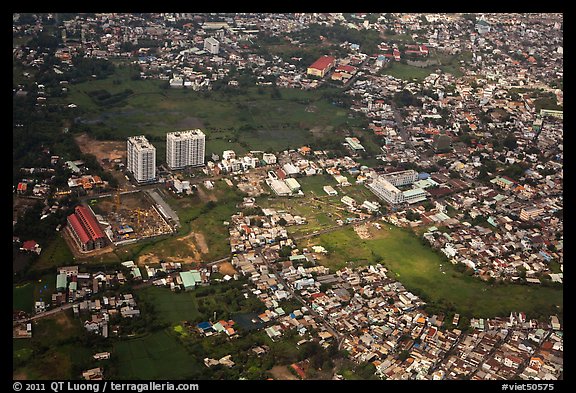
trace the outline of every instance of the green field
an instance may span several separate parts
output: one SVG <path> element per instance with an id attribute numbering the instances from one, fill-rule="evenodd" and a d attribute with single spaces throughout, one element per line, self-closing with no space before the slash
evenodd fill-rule
<path id="1" fill-rule="evenodd" d="M 118 358 L 119 368 L 118 379 L 155 379 L 160 380 L 193 378 L 206 368 L 201 359 L 191 356 L 175 337 L 163 330 L 149 334 L 144 337 L 119 342 L 114 346 L 114 351 Z"/>
<path id="2" fill-rule="evenodd" d="M 425 245 L 409 231 L 386 224 L 380 231 L 372 230 L 375 236 L 370 239 L 361 240 L 350 226 L 309 240 L 309 244 L 318 244 L 324 246 L 330 254 L 321 262 L 330 268 L 337 269 L 348 265 L 368 264 L 380 259 L 390 270 L 389 275 L 402 283 L 408 289 L 422 296 L 430 302 L 452 306 L 459 312 L 479 317 L 502 316 L 508 315 L 512 311 L 523 311 L 529 314 L 538 314 L 544 310 L 550 313 L 561 312 L 563 308 L 563 291 L 552 288 L 506 284 L 492 285 L 456 271 L 451 263 Z"/>
<path id="3" fill-rule="evenodd" d="M 138 296 L 144 301 L 151 304 L 157 312 L 156 316 L 160 321 L 168 323 L 180 323 L 183 321 L 191 321 L 197 319 L 200 315 L 197 304 L 196 295 L 193 291 L 177 294 L 175 294 L 165 288 L 150 287 L 138 292 Z"/>
<path id="4" fill-rule="evenodd" d="M 81 371 L 96 366 L 92 355 L 97 350 L 89 348 L 78 338 L 85 333 L 80 321 L 72 316 L 72 311 L 71 310 L 33 322 L 33 337 L 29 339 L 21 339 L 13 340 L 14 377 L 33 379 L 81 379 Z M 98 351 L 105 350 L 100 347 Z"/>
<path id="5" fill-rule="evenodd" d="M 34 306 L 34 285 L 31 283 L 27 283 L 19 286 L 13 286 L 13 310 L 19 310 L 24 311 L 28 313 L 32 313 Z"/>
<path id="6" fill-rule="evenodd" d="M 54 293 L 56 289 L 56 274 L 47 274 L 36 280 L 13 286 L 13 310 L 21 310 L 30 313 L 32 313 L 34 309 L 34 301 L 43 301 L 47 304 L 51 304 L 51 299 L 52 293 Z"/>
<path id="7" fill-rule="evenodd" d="M 74 257 L 65 240 L 61 235 L 58 235 L 42 251 L 37 262 L 32 266 L 31 270 L 39 270 L 49 268 L 69 265 L 74 263 Z"/>
<path id="8" fill-rule="evenodd" d="M 382 73 L 388 75 L 392 76 L 396 78 L 409 81 L 413 79 L 420 81 L 433 72 L 433 70 L 428 68 L 422 68 L 415 66 L 400 63 L 396 62 L 391 62 L 388 67 L 382 70 Z"/>
<path id="9" fill-rule="evenodd" d="M 290 147 L 298 147 L 311 141 L 310 129 L 317 126 L 324 127 L 330 126 L 335 127 L 354 126 L 357 120 L 349 119 L 347 110 L 334 106 L 327 97 L 338 92 L 338 89 L 323 89 L 312 91 L 289 89 L 279 89 L 280 95 L 272 97 L 273 89 L 266 87 L 250 87 L 228 92 L 219 91 L 197 92 L 186 89 L 162 89 L 164 82 L 155 80 L 131 80 L 128 68 L 117 67 L 115 74 L 105 79 L 89 81 L 70 86 L 69 95 L 61 100 L 63 104 L 75 103 L 80 121 L 77 125 L 79 132 L 89 128 L 93 134 L 102 139 L 121 139 L 132 135 L 145 134 L 152 136 L 154 144 L 161 142 L 167 132 L 181 129 L 202 128 L 207 134 L 207 154 L 215 153 L 221 154 L 223 149 L 233 149 L 240 153 L 249 150 L 261 150 L 278 151 Z M 113 106 L 100 105 L 96 98 L 98 91 L 105 91 L 112 95 L 121 93 L 128 89 L 133 92 Z M 161 161 L 166 153 L 159 147 L 158 157 Z"/>

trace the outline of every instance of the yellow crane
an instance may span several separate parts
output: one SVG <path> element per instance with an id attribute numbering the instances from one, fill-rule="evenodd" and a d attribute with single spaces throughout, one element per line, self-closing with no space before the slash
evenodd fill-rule
<path id="1" fill-rule="evenodd" d="M 114 200 L 116 208 L 117 211 L 119 209 L 120 201 L 120 193 L 118 192 L 114 194 Z"/>

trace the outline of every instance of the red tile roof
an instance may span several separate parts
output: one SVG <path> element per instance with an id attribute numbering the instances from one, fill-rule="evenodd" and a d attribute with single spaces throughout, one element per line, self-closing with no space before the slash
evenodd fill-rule
<path id="1" fill-rule="evenodd" d="M 87 234 L 82 225 L 75 214 L 72 214 L 68 216 L 68 221 L 69 223 L 72 227 L 73 231 L 77 234 L 80 239 L 81 243 L 87 243 L 90 239 L 89 235 Z"/>
<path id="2" fill-rule="evenodd" d="M 104 237 L 104 234 L 92 213 L 85 207 L 80 205 L 75 208 L 75 213 L 68 216 L 68 221 L 79 238 L 82 243 L 86 243 L 91 240 L 96 240 Z"/>
<path id="3" fill-rule="evenodd" d="M 26 250 L 30 250 L 31 251 L 35 249 L 37 242 L 33 240 L 28 240 L 23 243 L 22 248 Z"/>
<path id="4" fill-rule="evenodd" d="M 335 58 L 330 56 L 322 56 L 312 64 L 309 68 L 314 68 L 319 70 L 323 70 L 335 62 Z"/>
<path id="5" fill-rule="evenodd" d="M 99 226 L 93 214 L 85 207 L 80 205 L 75 208 L 75 213 L 83 224 L 92 239 L 93 240 L 104 237 L 104 233 Z"/>

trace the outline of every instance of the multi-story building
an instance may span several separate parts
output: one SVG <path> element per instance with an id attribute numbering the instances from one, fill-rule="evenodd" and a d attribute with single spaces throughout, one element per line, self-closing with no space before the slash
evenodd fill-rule
<path id="1" fill-rule="evenodd" d="M 106 238 L 96 219 L 90 210 L 81 205 L 76 207 L 74 213 L 67 217 L 67 229 L 73 239 L 80 250 L 84 251 L 88 251 L 104 247 L 106 243 Z"/>
<path id="2" fill-rule="evenodd" d="M 544 209 L 540 207 L 536 206 L 532 206 L 530 207 L 522 208 L 520 214 L 520 219 L 523 221 L 528 221 L 538 217 L 539 216 L 543 213 L 544 213 Z"/>
<path id="3" fill-rule="evenodd" d="M 152 182 L 156 180 L 156 148 L 151 144 L 149 142 L 145 136 L 134 136 L 128 138 L 127 145 L 127 169 L 131 172 L 138 183 Z"/>
<path id="4" fill-rule="evenodd" d="M 413 170 L 407 170 L 401 171 L 393 172 L 381 175 L 382 179 L 383 178 L 396 187 L 400 186 L 407 185 L 414 183 L 418 178 L 418 173 Z"/>
<path id="5" fill-rule="evenodd" d="M 205 50 L 212 54 L 218 54 L 219 52 L 219 41 L 212 37 L 210 37 L 204 40 L 204 50 Z"/>
<path id="6" fill-rule="evenodd" d="M 367 183 L 366 186 L 368 188 L 377 196 L 381 199 L 391 204 L 398 204 L 404 202 L 404 196 L 402 192 L 396 187 L 388 181 L 382 177 L 378 175 L 371 183 Z"/>
<path id="7" fill-rule="evenodd" d="M 194 130 L 180 131 L 167 133 L 166 154 L 166 158 L 167 164 L 170 169 L 181 169 L 190 166 L 203 166 L 205 157 L 205 134 L 199 129 Z"/>
<path id="8" fill-rule="evenodd" d="M 393 205 L 404 203 L 410 204 L 422 201 L 426 199 L 428 195 L 428 192 L 420 188 L 414 188 L 409 190 L 401 191 L 390 180 L 394 181 L 399 185 L 406 185 L 414 181 L 407 181 L 413 178 L 410 173 L 404 173 L 396 172 L 397 176 L 387 177 L 384 175 L 377 176 L 372 182 L 366 184 L 366 187 L 372 191 L 377 196 L 381 199 Z"/>

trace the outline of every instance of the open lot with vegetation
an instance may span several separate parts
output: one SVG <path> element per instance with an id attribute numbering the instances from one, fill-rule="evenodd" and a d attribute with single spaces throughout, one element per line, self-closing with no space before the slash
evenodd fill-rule
<path id="1" fill-rule="evenodd" d="M 324 88 L 312 91 L 266 87 L 250 87 L 242 89 L 227 89 L 209 92 L 197 92 L 186 89 L 166 89 L 166 82 L 155 80 L 133 80 L 131 69 L 124 65 L 117 65 L 114 75 L 104 79 L 95 79 L 70 86 L 70 94 L 61 100 L 63 104 L 73 103 L 77 105 L 77 124 L 73 127 L 76 132 L 86 131 L 100 140 L 121 140 L 133 135 L 147 134 L 158 150 L 157 158 L 162 162 L 165 158 L 165 134 L 171 131 L 201 127 L 207 134 L 207 157 L 212 153 L 221 154 L 224 149 L 232 149 L 241 154 L 249 150 L 260 150 L 277 151 L 310 143 L 312 135 L 309 130 L 315 126 L 344 128 L 357 125 L 359 119 L 348 118 L 348 110 L 332 104 L 332 97 L 338 93 L 338 89 Z M 331 138 L 331 132 L 320 135 L 313 136 Z"/>
<path id="2" fill-rule="evenodd" d="M 30 270 L 41 270 L 61 266 L 65 266 L 74 263 L 74 257 L 67 244 L 64 238 L 59 234 L 43 249 L 37 261 L 31 266 Z"/>
<path id="3" fill-rule="evenodd" d="M 381 229 L 369 228 L 373 237 L 361 240 L 350 226 L 306 241 L 306 245 L 323 245 L 330 253 L 321 259 L 321 263 L 333 269 L 362 264 L 371 264 L 379 261 L 390 269 L 389 275 L 403 284 L 408 289 L 428 302 L 451 308 L 461 313 L 478 317 L 506 316 L 512 311 L 523 311 L 530 315 L 556 314 L 563 309 L 563 291 L 552 288 L 535 286 L 504 284 L 489 284 L 478 279 L 456 271 L 453 265 L 443 257 L 426 245 L 410 231 L 387 224 L 383 224 Z"/>
<path id="4" fill-rule="evenodd" d="M 421 81 L 427 76 L 433 72 L 431 69 L 418 67 L 416 66 L 394 62 L 389 64 L 389 66 L 382 70 L 383 74 L 389 75 L 399 79 L 406 80 L 411 81 L 409 80 L 415 79 Z"/>
<path id="5" fill-rule="evenodd" d="M 341 198 L 346 195 L 356 200 L 358 204 L 362 204 L 365 200 L 378 201 L 374 195 L 362 185 L 353 184 L 346 187 L 340 187 L 334 178 L 329 175 L 318 175 L 306 177 L 297 178 L 305 197 L 294 197 L 290 198 L 280 197 L 259 198 L 258 203 L 261 207 L 287 211 L 293 215 L 297 215 L 307 218 L 307 224 L 287 227 L 290 236 L 296 236 L 309 234 L 337 224 L 337 220 L 344 221 L 348 218 L 356 218 L 357 215 L 346 211 L 346 206 L 341 202 Z M 331 185 L 339 194 L 335 196 L 329 196 L 322 188 L 327 185 Z M 353 178 L 348 176 L 349 180 L 353 182 Z"/>
<path id="6" fill-rule="evenodd" d="M 158 380 L 196 378 L 205 366 L 201 360 L 190 355 L 174 336 L 164 330 L 161 330 L 136 339 L 131 339 L 117 343 L 114 348 L 118 361 L 118 379 L 160 379 Z"/>
<path id="7" fill-rule="evenodd" d="M 64 380 L 81 378 L 81 371 L 95 365 L 92 354 L 103 351 L 101 345 L 99 350 L 93 349 L 89 343 L 81 338 L 85 333 L 79 319 L 74 318 L 71 310 L 33 322 L 33 337 L 29 339 L 13 339 L 13 379 L 59 379 Z"/>
<path id="8" fill-rule="evenodd" d="M 34 309 L 34 305 L 35 301 L 43 301 L 47 304 L 50 304 L 52 295 L 56 290 L 56 274 L 52 273 L 53 274 L 47 274 L 33 280 L 13 285 L 13 310 L 19 310 L 32 313 Z"/>

